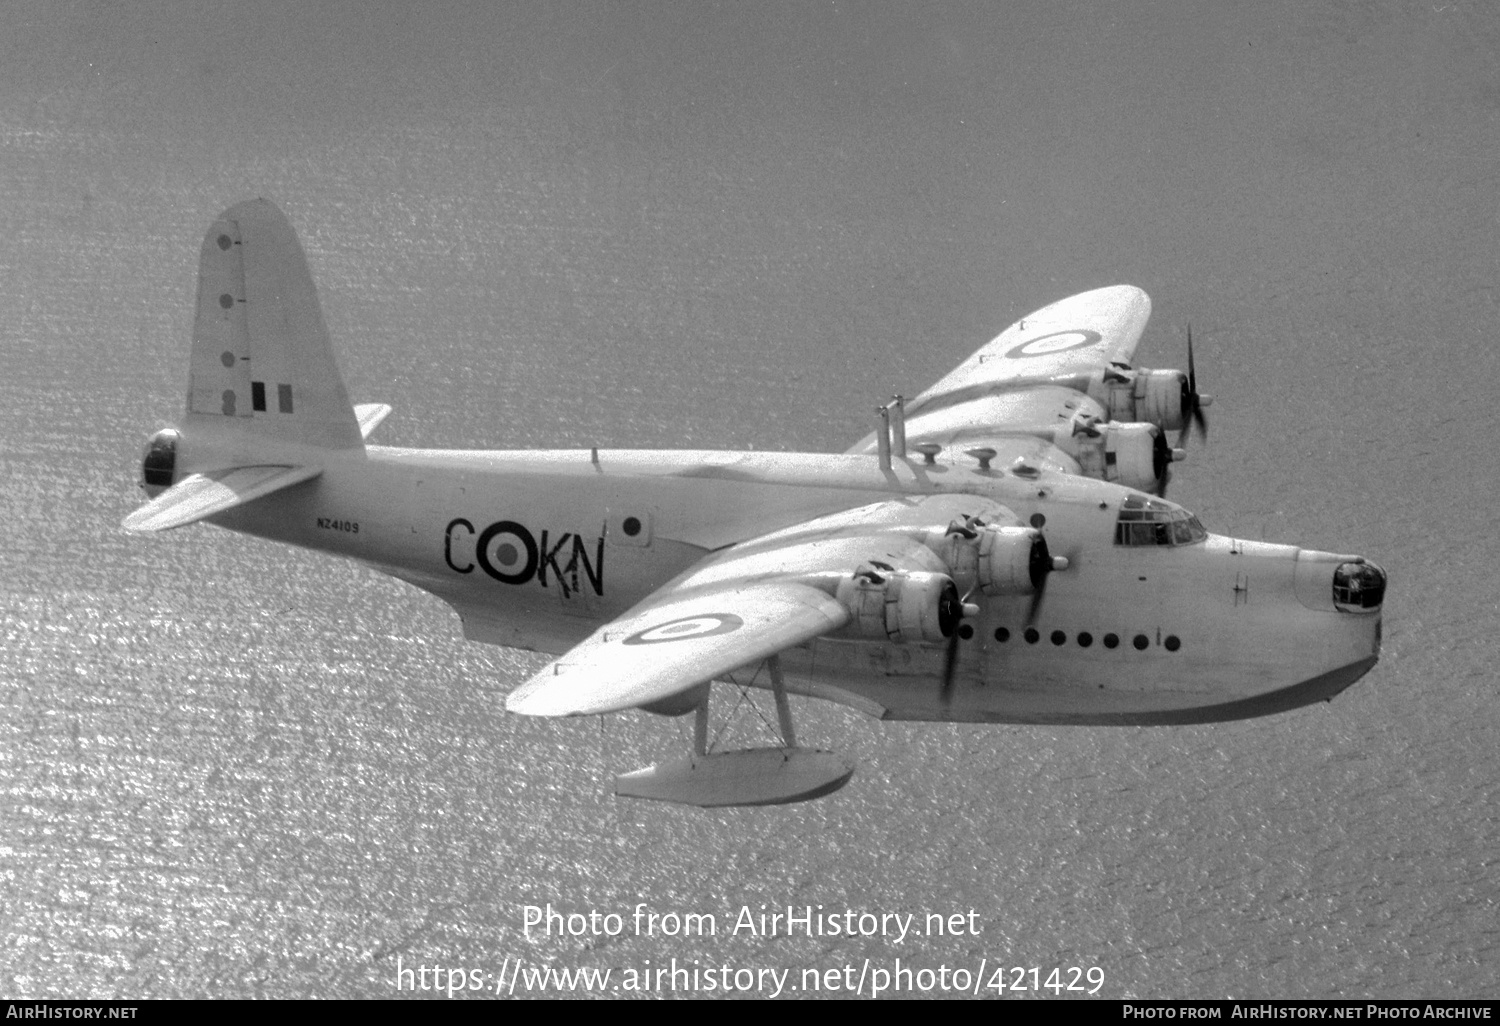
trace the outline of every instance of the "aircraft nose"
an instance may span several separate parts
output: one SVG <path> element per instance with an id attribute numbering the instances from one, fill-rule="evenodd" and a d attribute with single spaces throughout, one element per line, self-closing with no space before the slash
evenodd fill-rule
<path id="1" fill-rule="evenodd" d="M 1348 614 L 1379 614 L 1388 580 L 1382 568 L 1361 556 L 1300 549 L 1296 551 L 1294 575 L 1298 599 L 1310 609 Z"/>

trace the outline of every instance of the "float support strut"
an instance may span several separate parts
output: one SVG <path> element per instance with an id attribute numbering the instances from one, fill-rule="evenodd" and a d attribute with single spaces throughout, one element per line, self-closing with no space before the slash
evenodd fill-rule
<path id="1" fill-rule="evenodd" d="M 696 708 L 694 743 L 694 751 L 696 755 L 703 756 L 707 754 L 707 745 L 709 714 L 709 689 L 705 689 L 703 699 Z"/>
<path id="2" fill-rule="evenodd" d="M 767 663 L 772 683 L 780 729 L 785 747 L 795 748 L 796 744 L 788 699 L 778 655 L 769 656 Z"/>

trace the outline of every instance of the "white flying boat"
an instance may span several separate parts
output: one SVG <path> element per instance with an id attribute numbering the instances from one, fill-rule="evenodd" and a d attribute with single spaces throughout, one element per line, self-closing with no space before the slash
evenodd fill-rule
<path id="1" fill-rule="evenodd" d="M 706 806 L 770 804 L 817 798 L 844 785 L 853 767 L 837 754 L 797 745 L 788 694 L 837 702 L 882 719 L 1031 724 L 1120 725 L 1192 724 L 1272 714 L 1333 697 L 1373 668 L 1379 655 L 1385 573 L 1366 558 L 1209 534 L 1194 515 L 1164 497 L 1191 427 L 1207 433 L 1189 336 L 1188 372 L 1131 367 L 1151 306 L 1134 286 L 1105 287 L 1053 303 L 1011 326 L 919 396 L 880 406 L 876 431 L 844 454 L 641 450 L 445 451 L 367 446 L 388 405 L 351 405 L 335 361 L 306 259 L 286 217 L 262 199 L 232 207 L 210 227 L 201 251 L 187 409 L 180 423 L 151 437 L 142 473 L 150 501 L 123 521 L 129 531 L 156 532 L 199 522 L 353 558 L 438 596 L 458 611 L 466 638 L 556 656 L 505 701 L 511 712 L 555 718 L 637 710 L 697 717 L 693 752 L 616 778 L 616 794 Z M 712 682 L 771 691 L 782 737 L 773 747 L 711 752 L 707 737 Z"/>

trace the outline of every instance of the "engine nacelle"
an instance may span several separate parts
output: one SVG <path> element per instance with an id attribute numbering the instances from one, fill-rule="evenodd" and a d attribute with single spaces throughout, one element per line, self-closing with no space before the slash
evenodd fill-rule
<path id="1" fill-rule="evenodd" d="M 835 598 L 850 610 L 851 620 L 846 630 L 859 636 L 886 639 L 894 642 L 943 641 L 952 635 L 962 617 L 962 609 L 955 583 L 948 575 L 928 572 L 889 571 L 864 568 L 839 582 Z"/>
<path id="2" fill-rule="evenodd" d="M 1132 372 L 1125 380 L 1107 380 L 1108 390 L 1106 405 L 1110 420 L 1122 422 L 1145 422 L 1169 431 L 1181 429 L 1185 424 L 1184 410 L 1188 407 L 1189 384 L 1187 374 L 1177 370 L 1155 370 L 1143 368 Z"/>
<path id="3" fill-rule="evenodd" d="M 148 444 L 142 465 L 142 485 L 147 494 L 153 497 L 175 483 L 177 458 L 180 435 L 175 429 L 166 428 L 153 435 Z"/>
<path id="4" fill-rule="evenodd" d="M 977 589 L 986 595 L 1023 595 L 1033 593 L 1040 585 L 1041 580 L 1053 567 L 1053 561 L 1045 539 L 1039 530 L 1029 527 L 971 524 L 962 532 L 952 528 L 937 543 L 930 542 L 951 571 L 956 586 L 964 596 Z"/>
<path id="5" fill-rule="evenodd" d="M 980 533 L 978 551 L 978 585 L 985 595 L 1002 595 L 1031 594 L 1039 587 L 1046 574 L 1053 569 L 1053 561 L 1046 540 L 1038 529 L 1027 527 L 990 527 Z"/>
<path id="6" fill-rule="evenodd" d="M 1153 423 L 1110 423 L 1098 425 L 1091 435 L 1076 436 L 1077 453 L 1075 457 L 1085 475 L 1151 493 L 1158 492 L 1174 454 L 1161 429 Z"/>

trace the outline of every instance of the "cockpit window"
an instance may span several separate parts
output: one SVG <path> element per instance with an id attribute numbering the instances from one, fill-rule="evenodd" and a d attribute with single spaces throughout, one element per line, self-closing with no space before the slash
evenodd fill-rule
<path id="1" fill-rule="evenodd" d="M 1130 495 L 1122 503 L 1117 522 L 1115 541 L 1116 545 L 1135 546 L 1162 546 L 1185 545 L 1205 540 L 1208 534 L 1195 516 L 1182 508 L 1166 502 L 1141 495 Z"/>

